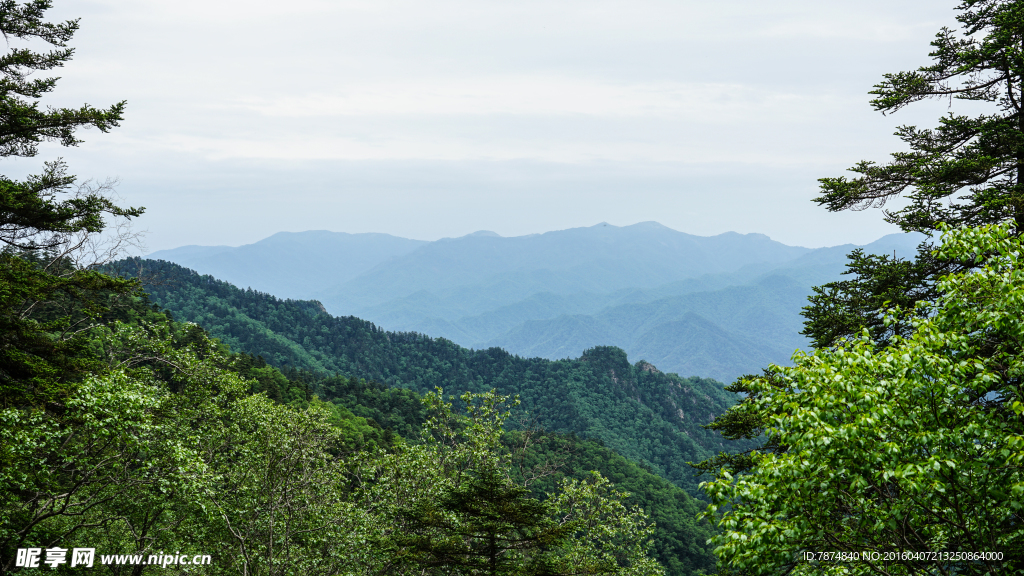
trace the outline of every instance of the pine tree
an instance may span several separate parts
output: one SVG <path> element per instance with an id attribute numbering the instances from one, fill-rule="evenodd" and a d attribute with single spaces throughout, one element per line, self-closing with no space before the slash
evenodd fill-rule
<path id="1" fill-rule="evenodd" d="M 7 405 L 43 404 L 66 393 L 67 385 L 86 371 L 89 363 L 80 334 L 105 308 L 108 295 L 131 293 L 135 284 L 74 266 L 68 259 L 94 236 L 103 231 L 109 217 L 127 219 L 141 215 L 142 208 L 120 208 L 110 199 L 109 186 L 75 185 L 76 178 L 68 174 L 66 166 L 60 159 L 44 163 L 43 173 L 19 181 L 0 174 L 0 318 L 0 396 Z M 53 48 L 45 53 L 14 45 L 0 59 L 0 156 L 37 156 L 39 143 L 49 141 L 72 147 L 82 142 L 74 136 L 79 128 L 92 126 L 104 132 L 119 125 L 125 105 L 122 101 L 102 110 L 85 104 L 79 109 L 40 107 L 40 99 L 54 90 L 58 77 L 35 77 L 36 73 L 59 68 L 72 58 L 73 50 L 66 45 L 78 28 L 78 20 L 55 23 L 44 21 L 44 12 L 52 6 L 50 0 L 33 0 L 23 3 L 12 0 L 0 0 L 0 31 L 8 43 L 48 44 Z"/>
<path id="2" fill-rule="evenodd" d="M 937 128 L 900 127 L 895 133 L 910 149 L 893 154 L 888 164 L 861 161 L 849 170 L 858 176 L 821 178 L 821 195 L 814 201 L 831 211 L 883 208 L 892 200 L 903 199 L 907 204 L 901 208 L 883 211 L 885 219 L 905 230 L 933 234 L 941 222 L 955 227 L 1012 221 L 1016 234 L 1024 232 L 1024 58 L 1024 2 L 996 0 L 965 0 L 958 8 L 961 33 L 943 27 L 932 43 L 931 64 L 912 71 L 884 75 L 884 80 L 873 88 L 871 106 L 886 115 L 919 101 L 933 99 L 987 104 L 988 111 L 971 116 L 952 112 L 940 118 Z M 877 311 L 887 303 L 909 309 L 918 301 L 935 299 L 935 281 L 942 275 L 972 267 L 972 263 L 942 262 L 933 258 L 931 241 L 920 245 L 916 260 L 853 253 L 847 272 L 852 278 L 817 288 L 803 314 L 807 319 L 804 332 L 816 347 L 826 347 L 867 327 L 881 345 L 906 326 L 883 328 Z"/>
<path id="3" fill-rule="evenodd" d="M 731 438 L 766 438 L 758 454 L 722 455 L 696 465 L 719 476 L 706 487 L 721 512 L 726 534 L 714 541 L 724 569 L 746 573 L 776 573 L 815 569 L 793 550 L 873 551 L 886 550 L 956 550 L 973 540 L 1001 553 L 999 561 L 925 564 L 901 555 L 885 569 L 913 573 L 1012 571 L 1020 557 L 1018 498 L 1020 490 L 1020 371 L 1021 340 L 1008 319 L 1021 316 L 1011 307 L 1018 297 L 1018 251 L 1024 223 L 1024 1 L 965 0 L 957 7 L 961 33 L 943 28 L 932 43 L 932 63 L 917 70 L 886 75 L 873 91 L 873 108 L 887 115 L 921 100 L 935 98 L 986 105 L 987 111 L 971 116 L 950 112 L 932 129 L 902 126 L 896 132 L 910 150 L 896 153 L 886 165 L 863 160 L 850 170 L 858 176 L 820 179 L 822 194 L 814 201 L 832 211 L 883 208 L 890 201 L 900 199 L 902 207 L 883 211 L 886 220 L 909 232 L 951 231 L 941 251 L 929 240 L 920 245 L 915 260 L 853 252 L 846 272 L 851 278 L 816 288 L 805 311 L 805 331 L 818 351 L 796 357 L 797 368 L 771 368 L 762 375 L 741 378 L 729 389 L 747 394 L 742 401 L 708 426 Z M 957 456 L 943 456 L 942 464 L 881 463 L 892 456 L 933 458 L 956 443 Z M 949 488 L 908 473 L 928 469 L 955 484 Z M 865 464 L 862 472 L 845 467 L 843 459 Z M 769 476 L 762 493 L 747 489 Z M 833 480 L 843 495 L 834 499 L 829 492 Z M 796 467 L 783 471 L 779 462 L 796 462 Z M 814 527 L 805 533 L 791 528 L 795 524 Z M 809 483 L 791 482 L 790 470 Z M 981 430 L 990 436 L 983 441 L 971 436 Z M 942 504 L 927 501 L 923 494 L 938 496 Z M 913 443 L 938 438 L 926 448 Z M 883 520 L 875 514 L 882 509 L 891 516 Z M 956 520 L 942 515 L 955 508 Z M 985 265 L 982 275 L 968 273 Z M 901 426 L 913 431 L 901 438 Z"/>
<path id="4" fill-rule="evenodd" d="M 511 482 L 496 470 L 485 469 L 465 483 L 452 489 L 441 499 L 424 503 L 408 516 L 407 534 L 400 542 L 410 549 L 410 559 L 423 568 L 493 576 L 512 574 L 525 576 L 561 573 L 546 561 L 544 550 L 561 545 L 570 536 L 571 526 L 559 525 L 550 519 L 546 505 L 530 496 L 530 490 Z"/>
<path id="5" fill-rule="evenodd" d="M 943 27 L 932 42 L 931 63 L 914 71 L 889 74 L 870 92 L 874 109 L 888 115 L 919 101 L 930 99 L 988 104 L 989 111 L 972 116 L 948 113 L 935 128 L 900 127 L 896 133 L 909 147 L 909 151 L 894 153 L 886 165 L 864 160 L 850 169 L 857 177 L 820 178 L 821 195 L 813 200 L 830 211 L 882 208 L 885 219 L 907 232 L 935 233 L 943 223 L 953 227 L 1010 222 L 1013 234 L 1024 234 L 1024 6 L 1024 2 L 1001 0 L 965 0 L 957 7 L 961 33 Z M 916 303 L 938 298 L 937 283 L 942 276 L 971 269 L 977 262 L 935 258 L 931 240 L 921 243 L 913 260 L 856 251 L 848 256 L 847 279 L 816 287 L 802 313 L 806 319 L 803 332 L 817 349 L 829 348 L 867 329 L 878 347 L 886 347 L 894 336 L 908 336 Z M 707 426 L 730 438 L 755 439 L 762 435 L 767 420 L 745 407 L 756 402 L 761 395 L 750 383 L 778 381 L 778 374 L 768 369 L 764 374 L 741 377 L 727 389 L 744 394 L 743 409 L 729 411 Z M 748 453 L 736 455 L 723 454 L 695 465 L 701 470 L 747 471 L 752 464 Z M 786 447 L 770 440 L 760 452 L 783 453 Z M 884 320 L 883 309 L 898 308 L 909 314 Z M 906 200 L 904 208 L 884 210 L 888 201 Z"/>

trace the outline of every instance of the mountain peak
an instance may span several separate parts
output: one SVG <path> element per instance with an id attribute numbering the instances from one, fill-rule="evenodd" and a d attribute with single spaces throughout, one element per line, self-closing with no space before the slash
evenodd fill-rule
<path id="1" fill-rule="evenodd" d="M 632 225 L 625 227 L 632 228 L 661 229 L 665 230 L 669 230 L 676 231 L 656 221 L 645 221 L 643 222 L 639 222 Z"/>

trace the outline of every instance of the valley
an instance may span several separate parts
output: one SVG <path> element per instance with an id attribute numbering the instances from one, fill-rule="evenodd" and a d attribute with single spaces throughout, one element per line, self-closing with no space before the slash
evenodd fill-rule
<path id="1" fill-rule="evenodd" d="M 256 373 L 259 393 L 301 407 L 303 390 L 335 406 L 342 426 L 367 449 L 398 436 L 415 443 L 424 418 L 421 396 L 442 387 L 446 394 L 497 392 L 521 401 L 505 442 L 534 437 L 529 459 L 561 462 L 558 474 L 534 487 L 538 497 L 556 488 L 555 477 L 581 478 L 594 469 L 630 492 L 657 523 L 652 554 L 672 576 L 696 573 L 714 566 L 706 541 L 717 532 L 709 524 L 693 521 L 708 497 L 697 485 L 707 479 L 689 464 L 757 448 L 762 439 L 729 439 L 704 427 L 740 399 L 722 384 L 774 364 L 786 364 L 795 349 L 806 347 L 800 312 L 813 286 L 840 279 L 852 246 L 811 249 L 785 246 L 760 235 L 726 234 L 710 238 L 693 237 L 650 222 L 621 228 L 605 225 L 516 238 L 484 233 L 426 243 L 382 234 L 282 233 L 244 247 L 185 247 L 118 262 L 111 271 L 140 278 L 150 301 L 179 321 L 196 323 L 228 349 L 280 371 L 274 379 Z M 892 234 L 862 248 L 868 253 L 910 255 L 922 237 Z"/>
<path id="2" fill-rule="evenodd" d="M 338 374 L 423 393 L 442 387 L 450 393 L 496 391 L 520 396 L 522 416 L 543 429 L 597 439 L 620 454 L 650 467 L 655 472 L 699 498 L 698 479 L 686 462 L 697 462 L 724 450 L 735 451 L 753 446 L 749 441 L 728 442 L 714 432 L 701 428 L 735 402 L 735 396 L 725 391 L 722 383 L 712 379 L 666 374 L 648 361 L 631 363 L 622 349 L 606 346 L 590 347 L 575 359 L 552 360 L 522 357 L 494 347 L 480 350 L 467 349 L 448 340 L 411 332 L 390 332 L 360 318 L 331 316 L 315 301 L 284 300 L 252 290 L 245 290 L 165 261 L 129 260 L 122 264 L 145 278 L 148 296 L 178 320 L 197 323 L 235 351 L 261 356 L 273 366 L 324 376 Z"/>
<path id="3" fill-rule="evenodd" d="M 333 315 L 359 317 L 394 332 L 414 332 L 447 339 L 469 349 L 498 347 L 517 355 L 555 360 L 575 357 L 592 346 L 617 346 L 633 359 L 650 361 L 664 371 L 728 382 L 743 374 L 757 372 L 769 363 L 786 364 L 795 348 L 806 348 L 800 313 L 813 286 L 839 279 L 853 245 L 814 249 L 786 246 L 762 235 L 729 233 L 700 238 L 648 222 L 620 228 L 605 224 L 509 239 L 485 232 L 427 243 L 381 234 L 350 234 L 327 232 L 279 233 L 255 244 L 239 247 L 187 247 L 156 252 L 146 258 L 170 261 L 230 283 L 283 298 L 317 300 Z M 866 253 L 910 256 L 923 235 L 889 235 L 863 247 Z"/>

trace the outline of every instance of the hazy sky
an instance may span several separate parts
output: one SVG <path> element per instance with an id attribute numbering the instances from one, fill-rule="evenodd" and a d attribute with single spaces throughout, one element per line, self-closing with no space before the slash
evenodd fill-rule
<path id="1" fill-rule="evenodd" d="M 245 244 L 283 230 L 374 231 L 427 240 L 487 229 L 509 236 L 608 222 L 620 226 L 650 219 L 688 233 L 759 232 L 790 244 L 813 246 L 868 242 L 892 230 L 877 211 L 832 215 L 813 203 L 819 177 L 840 175 L 859 159 L 883 160 L 902 146 L 892 133 L 898 124 L 933 125 L 948 103 L 924 103 L 888 118 L 870 109 L 868 92 L 885 74 L 927 64 L 928 43 L 942 25 L 955 26 L 953 0 L 612 0 L 322 0 L 55 0 L 54 18 L 82 17 L 75 55 L 50 103 L 61 105 L 128 103 L 124 124 L 108 135 L 88 130 L 78 150 L 46 145 L 37 159 L 5 161 L 7 173 L 19 175 L 60 154 L 82 178 L 118 177 L 125 203 L 148 208 L 138 226 L 147 230 L 151 251 L 187 244 Z"/>

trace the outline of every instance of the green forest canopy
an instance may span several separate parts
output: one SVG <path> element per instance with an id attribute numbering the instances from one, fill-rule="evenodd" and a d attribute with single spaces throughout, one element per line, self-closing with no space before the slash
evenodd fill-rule
<path id="1" fill-rule="evenodd" d="M 647 465 L 655 472 L 698 496 L 697 477 L 687 462 L 702 460 L 723 451 L 749 449 L 751 441 L 730 442 L 702 427 L 736 401 L 716 380 L 664 374 L 645 361 L 630 365 L 623 350 L 607 347 L 589 349 L 578 359 L 554 361 L 514 356 L 500 349 L 468 350 L 447 340 L 414 333 L 391 333 L 355 317 L 331 317 L 314 301 L 281 300 L 266 294 L 238 288 L 168 262 L 133 259 L 118 263 L 119 271 L 147 278 L 145 286 L 153 299 L 180 319 L 198 323 L 234 349 L 263 357 L 272 365 L 299 368 L 322 374 L 338 373 L 425 393 L 437 387 L 480 392 L 495 388 L 501 393 L 519 395 L 524 413 L 546 429 L 599 439 L 622 455 Z M 326 387 L 322 393 L 330 399 L 332 392 Z"/>
<path id="2" fill-rule="evenodd" d="M 284 374 L 257 356 L 234 354 L 195 324 L 176 322 L 148 301 L 135 281 L 101 273 L 80 249 L 116 219 L 134 219 L 142 210 L 116 206 L 109 186 L 80 186 L 60 162 L 45 164 L 43 174 L 18 181 L 0 177 L 0 396 L 0 574 L 82 561 L 73 548 L 96 549 L 95 562 L 115 573 L 147 573 L 157 570 L 150 558 L 171 564 L 194 553 L 217 558 L 203 573 L 410 574 L 462 572 L 488 574 L 660 574 L 663 570 L 647 552 L 663 560 L 672 575 L 706 570 L 711 562 L 704 543 L 711 527 L 693 520 L 694 502 L 685 492 L 595 443 L 549 433 L 525 443 L 526 430 L 503 434 L 506 398 L 487 391 L 464 396 L 468 412 L 461 414 L 435 394 L 422 397 L 335 375 L 329 383 L 339 402 L 319 401 L 305 373 Z M 7 119 L 0 128 L 0 156 L 33 156 L 42 140 L 76 146 L 75 130 L 85 125 L 107 130 L 118 125 L 124 107 L 39 110 L 38 99 L 56 86 L 56 79 L 29 76 L 65 64 L 73 53 L 66 45 L 78 27 L 77 21 L 50 23 L 43 18 L 51 2 L 1 0 L 0 28 L 9 42 L 35 40 L 55 47 L 45 54 L 14 46 L 3 59 L 0 103 Z M 490 521 L 480 513 L 502 503 L 528 512 L 512 521 Z M 603 468 L 644 495 L 631 499 L 591 468 Z M 458 504 L 468 493 L 487 506 L 483 509 Z M 447 521 L 438 524 L 422 514 L 441 510 Z M 656 530 L 638 501 L 663 523 Z M 389 428 L 352 412 L 381 416 Z M 496 548 L 492 542 L 516 540 L 521 546 Z M 465 561 L 472 556 L 487 559 L 485 565 Z"/>

